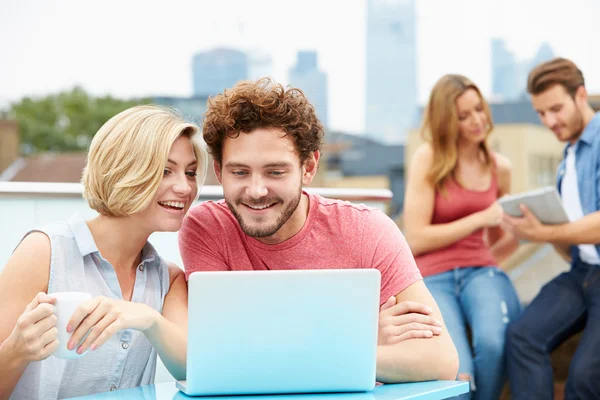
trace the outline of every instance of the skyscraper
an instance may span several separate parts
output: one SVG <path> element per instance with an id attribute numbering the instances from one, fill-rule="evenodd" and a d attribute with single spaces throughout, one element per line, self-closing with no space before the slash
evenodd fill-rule
<path id="1" fill-rule="evenodd" d="M 289 70 L 289 83 L 294 87 L 301 89 L 315 108 L 318 117 L 322 124 L 326 127 L 328 126 L 328 99 L 327 74 L 318 70 L 317 59 L 317 53 L 314 51 L 299 51 L 297 57 L 297 64 Z"/>
<path id="2" fill-rule="evenodd" d="M 417 107 L 416 32 L 415 0 L 367 0 L 366 76 L 366 132 L 369 136 L 388 143 L 403 143 L 406 139 L 409 129 L 414 125 Z"/>
<path id="3" fill-rule="evenodd" d="M 554 57 L 554 52 L 548 43 L 544 42 L 540 47 L 533 58 L 518 61 L 512 52 L 508 50 L 504 40 L 495 37 L 491 42 L 492 89 L 493 97 L 502 101 L 514 101 L 526 94 L 527 77 L 533 67 L 542 62 L 547 61 Z"/>
<path id="4" fill-rule="evenodd" d="M 225 89 L 231 87 L 241 80 L 248 79 L 248 56 L 243 52 L 238 50 L 225 48 L 220 48 L 198 53 L 193 58 L 192 64 L 193 86 L 193 90 L 194 96 L 210 96 L 215 95 L 221 92 Z"/>
<path id="5" fill-rule="evenodd" d="M 502 101 L 513 100 L 517 98 L 522 91 L 525 82 L 522 82 L 521 76 L 517 62 L 513 53 L 507 49 L 504 40 L 496 38 L 491 40 L 491 54 L 492 76 L 492 92 L 494 97 Z"/>

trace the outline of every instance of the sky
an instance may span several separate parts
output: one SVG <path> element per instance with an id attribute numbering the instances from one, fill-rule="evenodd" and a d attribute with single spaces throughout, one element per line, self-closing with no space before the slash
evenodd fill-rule
<path id="1" fill-rule="evenodd" d="M 191 58 L 194 53 L 220 46 L 234 47 L 271 54 L 273 62 L 273 77 L 283 84 L 287 84 L 288 70 L 295 62 L 297 50 L 317 50 L 320 69 L 329 75 L 329 119 L 331 128 L 360 134 L 364 125 L 366 0 L 169 0 L 95 0 L 0 0 L 0 108 L 25 96 L 41 96 L 80 85 L 92 93 L 128 97 L 160 95 L 187 96 L 192 94 Z M 589 93 L 600 93 L 600 52 L 593 50 L 597 32 L 594 28 L 600 9 L 600 1 L 593 0 L 552 0 L 417 0 L 417 67 L 419 102 L 424 103 L 435 81 L 445 73 L 462 73 L 478 84 L 486 97 L 491 94 L 490 38 L 501 37 L 520 60 L 531 58 L 544 41 L 549 42 L 556 55 L 570 58 L 583 70 Z"/>

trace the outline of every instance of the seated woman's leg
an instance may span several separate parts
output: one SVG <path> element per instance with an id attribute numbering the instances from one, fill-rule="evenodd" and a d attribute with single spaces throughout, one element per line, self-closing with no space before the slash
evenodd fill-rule
<path id="1" fill-rule="evenodd" d="M 505 380 L 505 358 L 504 354 L 506 329 L 509 322 L 518 316 L 521 308 L 519 300 L 511 281 L 503 271 L 495 267 L 481 267 L 471 269 L 471 272 L 464 277 L 460 298 L 467 322 L 471 326 L 476 383 L 477 390 L 473 397 L 477 399 L 499 399 Z"/>
<path id="2" fill-rule="evenodd" d="M 445 326 L 453 341 L 457 350 L 459 357 L 459 364 L 458 379 L 470 381 L 472 390 L 474 389 L 473 384 L 473 360 L 466 330 L 466 324 L 457 294 L 458 287 L 454 278 L 454 271 L 448 272 L 427 277 L 424 280 L 427 287 L 435 299 L 441 311 Z M 460 400 L 466 400 L 472 398 L 470 393 L 459 397 Z"/>

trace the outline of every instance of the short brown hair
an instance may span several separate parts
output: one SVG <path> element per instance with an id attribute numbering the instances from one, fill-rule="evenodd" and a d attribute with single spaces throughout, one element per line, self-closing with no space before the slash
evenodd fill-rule
<path id="1" fill-rule="evenodd" d="M 562 58 L 555 58 L 551 60 L 540 64 L 533 68 L 528 77 L 527 89 L 530 94 L 535 95 L 540 94 L 556 84 L 562 85 L 573 98 L 577 90 L 581 86 L 585 86 L 583 74 L 579 68 L 570 60 Z"/>
<path id="2" fill-rule="evenodd" d="M 278 128 L 283 130 L 291 139 L 302 163 L 306 161 L 314 151 L 320 150 L 324 134 L 324 129 L 317 117 L 314 109 L 300 89 L 290 87 L 286 88 L 269 78 L 263 78 L 255 82 L 249 81 L 241 82 L 208 100 L 208 108 L 203 119 L 203 137 L 208 147 L 209 152 L 217 163 L 221 166 L 223 144 L 226 137 L 235 138 L 241 133 L 249 133 L 256 129 L 263 128 Z"/>

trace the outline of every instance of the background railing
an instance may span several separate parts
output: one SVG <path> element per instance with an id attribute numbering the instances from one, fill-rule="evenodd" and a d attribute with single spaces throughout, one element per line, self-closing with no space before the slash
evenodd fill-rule
<path id="1" fill-rule="evenodd" d="M 86 201 L 82 197 L 82 185 L 73 183 L 41 183 L 19 182 L 0 182 L 0 271 L 4 266 L 10 255 L 23 236 L 30 230 L 51 222 L 65 220 L 77 211 L 86 219 L 93 218 L 97 213 L 88 206 Z M 319 194 L 326 197 L 362 203 L 385 210 L 392 197 L 392 191 L 381 189 L 343 189 L 321 188 L 305 188 L 310 192 Z M 163 257 L 182 266 L 181 258 L 179 254 L 176 232 L 158 232 L 151 235 L 149 240 Z M 221 199 L 223 194 L 221 186 L 203 186 L 198 202 Z"/>

